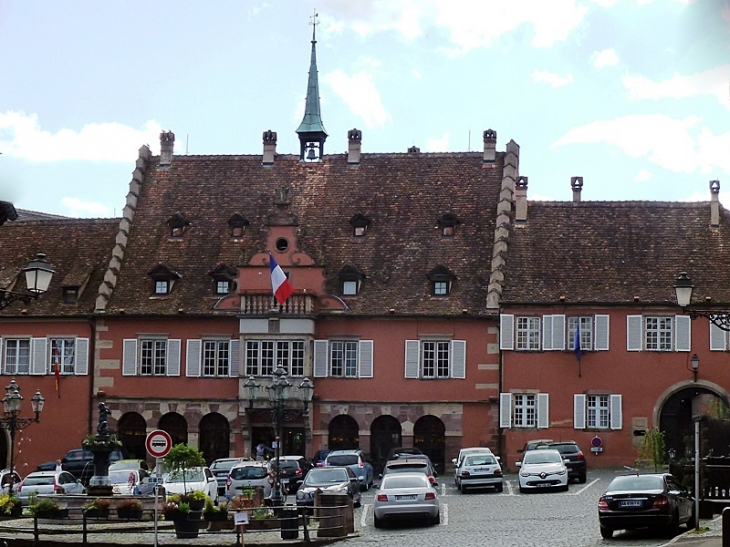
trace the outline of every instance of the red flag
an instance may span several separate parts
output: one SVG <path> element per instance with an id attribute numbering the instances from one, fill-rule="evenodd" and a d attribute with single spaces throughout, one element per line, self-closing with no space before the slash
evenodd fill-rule
<path id="1" fill-rule="evenodd" d="M 58 352 L 58 348 L 57 345 L 54 349 L 54 365 L 55 387 L 58 394 L 59 399 L 60 397 L 60 366 Z"/>

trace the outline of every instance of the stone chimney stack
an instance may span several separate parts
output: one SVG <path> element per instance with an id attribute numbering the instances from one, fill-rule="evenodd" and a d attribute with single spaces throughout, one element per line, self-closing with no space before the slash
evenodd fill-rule
<path id="1" fill-rule="evenodd" d="M 524 176 L 519 176 L 516 182 L 515 195 L 515 222 L 519 224 L 524 224 L 527 220 L 527 199 L 528 177 Z"/>
<path id="2" fill-rule="evenodd" d="M 573 203 L 581 203 L 581 193 L 583 185 L 583 177 L 577 176 L 575 177 L 571 177 L 571 185 L 573 192 Z"/>
<path id="3" fill-rule="evenodd" d="M 175 137 L 174 133 L 170 131 L 160 133 L 160 143 L 161 147 L 160 158 L 160 166 L 168 166 L 172 164 Z"/>
<path id="4" fill-rule="evenodd" d="M 483 163 L 494 163 L 496 156 L 496 150 L 497 132 L 491 129 L 489 129 L 483 132 L 484 151 Z"/>
<path id="5" fill-rule="evenodd" d="M 720 184 L 719 180 L 711 180 L 709 184 L 710 189 L 711 193 L 711 228 L 719 228 L 719 198 Z"/>
<path id="6" fill-rule="evenodd" d="M 348 165 L 359 165 L 360 163 L 361 148 L 362 132 L 354 127 L 352 130 L 348 131 Z"/>
<path id="7" fill-rule="evenodd" d="M 277 133 L 272 131 L 269 129 L 263 133 L 263 154 L 262 163 L 264 166 L 268 166 L 273 165 L 276 153 Z"/>

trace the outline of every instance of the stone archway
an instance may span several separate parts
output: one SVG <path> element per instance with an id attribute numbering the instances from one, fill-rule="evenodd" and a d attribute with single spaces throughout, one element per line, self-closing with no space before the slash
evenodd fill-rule
<path id="1" fill-rule="evenodd" d="M 230 425 L 227 419 L 222 415 L 216 412 L 211 412 L 201 419 L 199 425 L 199 448 L 203 454 L 208 465 L 217 458 L 226 458 L 230 456 Z"/>
<path id="2" fill-rule="evenodd" d="M 353 417 L 343 414 L 335 417 L 331 420 L 328 427 L 329 437 L 328 447 L 330 450 L 359 449 L 359 429 L 357 421 Z"/>
<path id="3" fill-rule="evenodd" d="M 158 428 L 163 430 L 170 434 L 173 446 L 183 443 L 188 444 L 188 424 L 186 419 L 181 415 L 175 412 L 169 412 L 160 417 L 158 424 Z"/>
<path id="4" fill-rule="evenodd" d="M 414 439 L 414 446 L 420 449 L 425 454 L 429 456 L 436 469 L 439 474 L 443 474 L 445 469 L 445 425 L 441 419 L 432 415 L 425 415 L 417 420 L 414 425 L 413 431 Z"/>
<path id="5" fill-rule="evenodd" d="M 370 456 L 373 467 L 376 474 L 380 473 L 383 467 L 390 449 L 402 446 L 402 430 L 400 422 L 394 417 L 389 415 L 382 415 L 375 419 L 371 425 L 371 433 Z"/>
<path id="6" fill-rule="evenodd" d="M 117 435 L 130 458 L 137 459 L 146 459 L 147 455 L 145 443 L 147 433 L 146 422 L 142 415 L 136 412 L 127 412 L 121 416 L 117 422 Z"/>

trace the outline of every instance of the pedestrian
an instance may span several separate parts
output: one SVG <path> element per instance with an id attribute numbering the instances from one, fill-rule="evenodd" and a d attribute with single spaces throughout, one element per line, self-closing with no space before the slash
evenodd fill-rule
<path id="1" fill-rule="evenodd" d="M 256 460 L 259 461 L 264 461 L 267 451 L 271 451 L 271 449 L 267 447 L 264 443 L 259 443 L 256 447 Z"/>
<path id="2" fill-rule="evenodd" d="M 63 469 L 62 465 L 62 461 L 59 459 L 57 459 L 56 462 L 55 470 L 58 471 L 62 471 Z"/>

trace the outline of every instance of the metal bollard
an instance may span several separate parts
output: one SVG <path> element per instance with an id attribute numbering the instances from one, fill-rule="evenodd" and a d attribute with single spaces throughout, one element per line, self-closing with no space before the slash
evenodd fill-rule
<path id="1" fill-rule="evenodd" d="M 730 507 L 725 507 L 722 512 L 722 547 L 730 547 Z"/>

